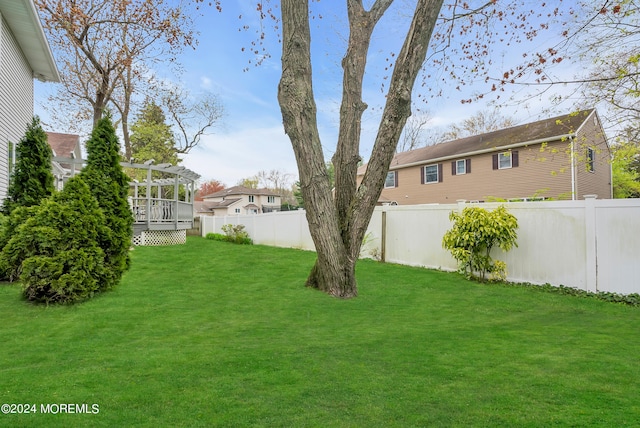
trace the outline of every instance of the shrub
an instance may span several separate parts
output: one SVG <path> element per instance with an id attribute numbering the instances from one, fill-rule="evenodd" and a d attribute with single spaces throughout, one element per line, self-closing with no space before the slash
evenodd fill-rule
<path id="1" fill-rule="evenodd" d="M 87 154 L 87 165 L 79 175 L 87 183 L 104 214 L 105 224 L 111 232 L 107 235 L 102 237 L 99 243 L 105 255 L 105 273 L 100 282 L 100 289 L 106 289 L 111 288 L 119 282 L 122 275 L 130 266 L 130 257 L 129 252 L 132 242 L 132 236 L 133 216 L 127 200 L 129 188 L 129 181 L 120 164 L 119 143 L 109 115 L 98 122 L 86 144 Z"/>
<path id="2" fill-rule="evenodd" d="M 39 206 L 26 207 L 24 206 L 16 206 L 9 216 L 3 216 L 2 226 L 0 229 L 0 279 L 12 282 L 19 277 L 21 269 L 21 263 L 6 257 L 2 251 L 9 242 L 18 232 L 19 227 L 26 222 L 29 218 L 33 217 L 38 210 Z"/>
<path id="3" fill-rule="evenodd" d="M 501 261 L 493 261 L 490 254 L 493 247 L 497 246 L 506 251 L 517 245 L 516 240 L 517 236 L 516 231 L 518 227 L 517 220 L 512 214 L 508 213 L 503 205 L 492 211 L 477 207 L 466 207 L 461 214 L 451 212 L 449 217 L 454 223 L 453 228 L 447 231 L 443 238 L 443 247 L 451 252 L 452 256 L 458 261 L 460 271 L 468 277 L 474 277 L 476 272 L 478 278 L 483 282 L 486 278 L 486 273 L 490 274 L 490 279 L 504 280 L 506 276 L 506 264 Z"/>
<path id="4" fill-rule="evenodd" d="M 222 229 L 226 236 L 228 241 L 233 243 L 240 244 L 250 245 L 253 243 L 248 233 L 245 229 L 245 225 L 237 225 L 227 224 L 222 226 Z"/>
<path id="5" fill-rule="evenodd" d="M 216 233 L 207 233 L 205 237 L 207 239 L 218 241 L 228 241 L 227 236 L 222 234 Z"/>
<path id="6" fill-rule="evenodd" d="M 31 217 L 19 226 L 16 233 L 4 248 L 0 257 L 7 265 L 13 267 L 13 273 L 19 275 L 25 298 L 31 301 L 43 303 L 71 303 L 91 297 L 96 292 L 100 290 L 100 282 L 105 276 L 104 253 L 98 244 L 110 231 L 104 226 L 105 218 L 90 190 L 80 177 L 76 176 L 68 181 L 63 190 L 52 198 L 44 200 Z"/>
<path id="7" fill-rule="evenodd" d="M 16 154 L 16 163 L 11 176 L 6 198 L 3 203 L 2 212 L 8 216 L 16 207 L 21 206 L 27 207 L 39 205 L 42 199 L 46 198 L 54 193 L 54 179 L 52 171 L 52 151 L 47 141 L 47 135 L 41 126 L 38 118 L 34 117 L 24 136 L 15 148 Z"/>

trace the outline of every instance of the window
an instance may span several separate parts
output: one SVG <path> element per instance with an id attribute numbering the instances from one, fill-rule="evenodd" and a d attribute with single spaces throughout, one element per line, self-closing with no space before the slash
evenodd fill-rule
<path id="1" fill-rule="evenodd" d="M 253 203 L 255 198 L 254 199 L 254 195 L 249 195 L 248 198 L 250 203 Z"/>
<path id="2" fill-rule="evenodd" d="M 268 203 L 275 203 L 275 196 L 269 196 L 267 197 Z"/>
<path id="3" fill-rule="evenodd" d="M 236 214 L 240 214 L 241 211 L 240 208 L 236 208 L 235 211 Z"/>
<path id="4" fill-rule="evenodd" d="M 454 175 L 461 175 L 466 174 L 471 172 L 471 159 L 463 159 L 461 160 L 453 161 L 451 164 L 452 169 L 451 170 L 451 174 Z"/>
<path id="5" fill-rule="evenodd" d="M 512 166 L 512 161 L 511 152 L 506 152 L 498 154 L 499 169 L 504 169 L 511 168 Z"/>
<path id="6" fill-rule="evenodd" d="M 588 172 L 595 172 L 595 150 L 592 148 L 587 148 L 586 155 L 586 167 Z"/>
<path id="7" fill-rule="evenodd" d="M 492 155 L 493 161 L 493 170 L 501 169 L 505 169 L 514 168 L 519 166 L 519 160 L 518 151 L 509 151 L 496 154 Z"/>
<path id="8" fill-rule="evenodd" d="M 386 178 L 384 187 L 387 188 L 391 188 L 396 187 L 398 186 L 397 173 L 396 171 L 389 171 Z"/>
<path id="9" fill-rule="evenodd" d="M 421 168 L 421 183 L 426 184 L 442 182 L 442 164 L 436 164 L 434 165 L 429 165 Z"/>

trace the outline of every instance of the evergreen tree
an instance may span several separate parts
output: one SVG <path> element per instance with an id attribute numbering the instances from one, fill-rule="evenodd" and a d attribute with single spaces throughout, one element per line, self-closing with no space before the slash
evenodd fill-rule
<path id="1" fill-rule="evenodd" d="M 100 280 L 105 277 L 104 254 L 98 243 L 104 240 L 109 233 L 105 225 L 105 218 L 90 190 L 80 177 L 76 176 L 70 179 L 61 192 L 48 199 L 43 200 L 40 206 L 34 208 L 36 212 L 22 224 L 0 254 L 0 263 L 11 268 L 14 275 L 18 274 L 23 286 L 23 293 L 27 300 L 44 303 L 71 303 L 91 297 L 96 292 L 100 290 Z"/>
<path id="2" fill-rule="evenodd" d="M 181 161 L 177 154 L 174 136 L 169 125 L 166 122 L 166 118 L 161 108 L 153 102 L 148 102 L 138 116 L 137 120 L 131 127 L 131 147 L 132 155 L 137 163 L 142 163 L 153 158 L 156 164 L 169 163 L 176 165 Z"/>
<path id="3" fill-rule="evenodd" d="M 42 199 L 50 196 L 54 191 L 54 179 L 51 168 L 52 156 L 52 151 L 47 141 L 47 136 L 41 126 L 39 118 L 34 117 L 31 123 L 28 127 L 25 135 L 16 147 L 16 164 L 10 180 L 7 197 L 4 202 L 2 212 L 8 216 L 14 208 L 20 206 L 28 207 L 40 204 Z"/>
<path id="4" fill-rule="evenodd" d="M 99 284 L 100 290 L 108 289 L 116 285 L 130 264 L 129 250 L 132 240 L 132 234 L 133 216 L 127 200 L 129 185 L 128 177 L 124 174 L 120 165 L 119 144 L 111 119 L 108 115 L 99 121 L 93 130 L 91 138 L 86 144 L 87 154 L 87 163 L 80 175 L 90 188 L 105 216 L 105 224 L 110 231 L 109 236 L 103 236 L 100 245 L 105 255 L 105 273 Z"/>

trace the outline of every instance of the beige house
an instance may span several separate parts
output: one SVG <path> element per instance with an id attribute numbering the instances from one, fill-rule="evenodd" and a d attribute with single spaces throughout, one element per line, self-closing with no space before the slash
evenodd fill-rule
<path id="1" fill-rule="evenodd" d="M 281 196 L 267 189 L 253 189 L 242 186 L 236 186 L 203 196 L 203 201 L 195 203 L 196 215 L 214 215 L 218 216 L 256 214 L 280 211 L 282 202 Z"/>
<path id="2" fill-rule="evenodd" d="M 597 113 L 592 109 L 439 144 L 397 154 L 392 161 L 379 202 L 403 205 L 437 203 L 454 203 L 459 200 L 475 201 L 535 199 L 582 199 L 584 195 L 593 194 L 602 199 L 612 198 L 611 152 Z M 366 170 L 365 164 L 358 172 L 360 182 Z"/>
<path id="3" fill-rule="evenodd" d="M 54 158 L 82 159 L 80 139 L 79 135 L 51 132 L 47 132 L 47 139 L 53 153 Z M 62 189 L 66 180 L 80 170 L 80 166 L 64 162 L 59 162 L 54 159 L 52 162 L 52 169 L 55 179 L 55 185 L 58 190 Z"/>

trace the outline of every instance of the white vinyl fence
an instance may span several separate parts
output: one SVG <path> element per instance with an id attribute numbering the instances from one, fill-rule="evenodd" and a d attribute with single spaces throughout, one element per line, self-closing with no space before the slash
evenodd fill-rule
<path id="1" fill-rule="evenodd" d="M 542 284 L 563 285 L 593 292 L 640 293 L 640 199 L 612 200 L 600 200 L 589 198 L 582 201 L 519 202 L 503 204 L 519 220 L 517 247 L 507 253 L 495 248 L 491 256 L 507 263 L 509 281 Z M 457 270 L 457 263 L 442 246 L 442 237 L 451 226 L 448 216 L 452 210 L 458 211 L 471 204 L 460 203 L 449 205 L 389 206 L 376 208 L 369 226 L 361 256 L 378 258 L 388 262 L 447 270 Z M 223 224 L 244 224 L 251 238 L 258 244 L 313 250 L 314 246 L 308 228 L 304 210 L 297 211 L 241 216 L 201 216 L 202 235 L 212 232 L 220 233 Z M 489 210 L 498 207 L 500 203 L 487 203 L 478 205 Z"/>

